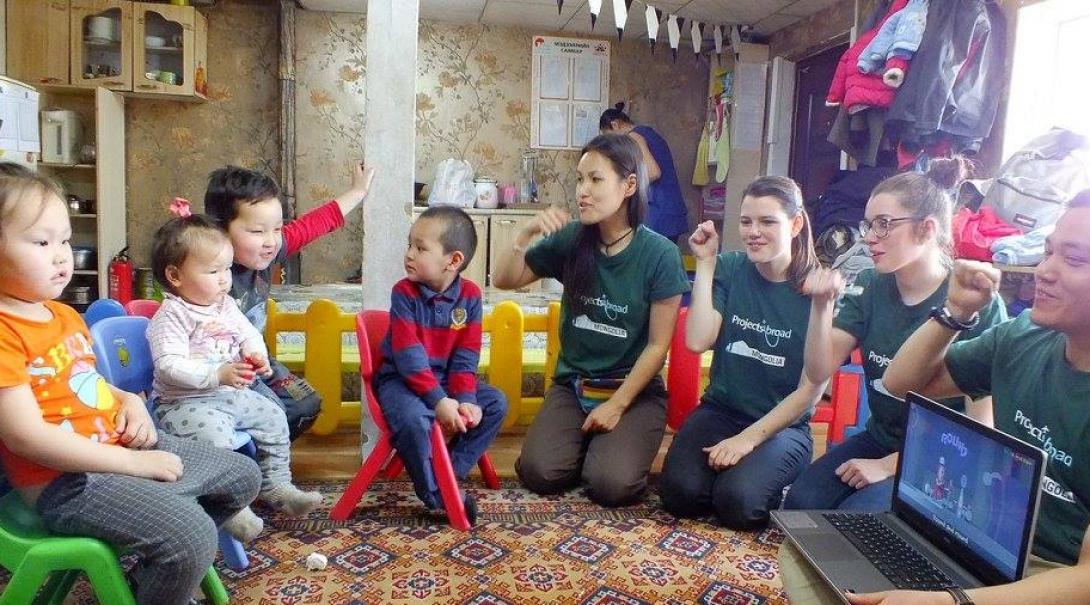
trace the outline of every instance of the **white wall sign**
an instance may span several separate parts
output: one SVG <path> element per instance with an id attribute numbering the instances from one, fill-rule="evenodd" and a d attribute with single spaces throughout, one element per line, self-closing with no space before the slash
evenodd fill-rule
<path id="1" fill-rule="evenodd" d="M 610 43 L 604 40 L 534 36 L 532 40 L 531 148 L 577 150 L 598 133 L 597 119 L 607 106 L 609 95 L 609 71 Z"/>

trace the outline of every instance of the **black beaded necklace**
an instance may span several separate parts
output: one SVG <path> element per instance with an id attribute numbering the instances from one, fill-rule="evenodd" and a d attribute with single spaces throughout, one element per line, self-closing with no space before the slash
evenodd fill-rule
<path id="1" fill-rule="evenodd" d="M 600 243 L 604 246 L 605 252 L 608 256 L 609 249 L 620 242 L 634 232 L 632 227 L 630 229 L 620 236 L 612 241 L 607 243 L 600 240 Z"/>

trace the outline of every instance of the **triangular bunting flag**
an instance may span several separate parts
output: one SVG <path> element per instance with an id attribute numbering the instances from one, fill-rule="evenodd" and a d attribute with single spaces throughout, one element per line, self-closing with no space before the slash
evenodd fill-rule
<path id="1" fill-rule="evenodd" d="M 645 11 L 645 17 L 647 28 L 648 39 L 652 54 L 654 54 L 659 26 L 659 11 L 648 4 Z"/>
<path id="2" fill-rule="evenodd" d="M 623 33 L 627 20 L 629 3 L 624 0 L 613 0 L 613 6 L 615 21 L 618 37 L 618 41 L 621 41 L 623 37 Z"/>
<path id="3" fill-rule="evenodd" d="M 713 35 L 717 64 L 721 65 L 721 57 L 723 49 L 723 35 L 722 26 L 716 25 L 713 30 Z"/>
<path id="4" fill-rule="evenodd" d="M 664 12 L 660 9 L 655 9 L 656 19 L 657 22 L 661 22 Z"/>
<path id="5" fill-rule="evenodd" d="M 676 63 L 677 59 L 679 43 L 680 43 L 680 30 L 679 19 L 676 15 L 670 14 L 667 20 L 667 29 L 673 61 Z"/>
<path id="6" fill-rule="evenodd" d="M 589 10 L 590 10 L 592 30 L 594 29 L 598 16 L 600 13 L 602 5 L 602 0 L 588 0 Z"/>
<path id="7" fill-rule="evenodd" d="M 558 11 L 558 15 L 562 14 L 562 9 L 564 2 L 564 0 L 557 0 Z"/>
<path id="8" fill-rule="evenodd" d="M 702 50 L 702 31 L 701 24 L 695 20 L 691 22 L 690 33 L 690 37 L 694 53 L 697 60 Z"/>
<path id="9" fill-rule="evenodd" d="M 742 42 L 739 27 L 735 25 L 730 27 L 730 38 L 731 46 L 736 57 L 739 55 Z"/>

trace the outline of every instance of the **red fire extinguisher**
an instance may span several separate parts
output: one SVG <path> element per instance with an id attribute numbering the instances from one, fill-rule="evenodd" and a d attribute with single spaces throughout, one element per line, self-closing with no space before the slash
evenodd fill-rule
<path id="1" fill-rule="evenodd" d="M 128 248 L 126 246 L 114 257 L 109 265 L 108 276 L 109 297 L 125 305 L 133 299 L 133 265 L 127 253 Z"/>

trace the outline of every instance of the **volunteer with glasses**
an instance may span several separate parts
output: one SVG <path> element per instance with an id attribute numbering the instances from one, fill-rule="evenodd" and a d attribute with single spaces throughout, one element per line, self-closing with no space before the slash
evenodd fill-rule
<path id="1" fill-rule="evenodd" d="M 927 174 L 909 173 L 898 174 L 878 184 L 870 197 L 859 229 L 876 267 L 860 273 L 850 290 L 846 291 L 841 308 L 834 320 L 834 304 L 845 285 L 838 272 L 822 269 L 811 274 L 803 289 L 812 299 L 804 356 L 805 374 L 811 383 L 824 384 L 857 346 L 861 348 L 870 412 L 865 429 L 834 447 L 802 473 L 789 490 L 784 508 L 883 511 L 891 506 L 892 480 L 904 430 L 906 407 L 903 401 L 888 394 L 881 382 L 885 370 L 903 342 L 934 313 L 941 315 L 947 292 L 947 278 L 952 265 L 951 202 L 948 193 L 967 172 L 963 159 L 933 159 Z M 990 326 L 1006 320 L 1006 311 L 997 295 L 970 328 L 962 332 L 964 338 L 973 338 Z M 964 411 L 964 399 L 943 402 Z"/>

